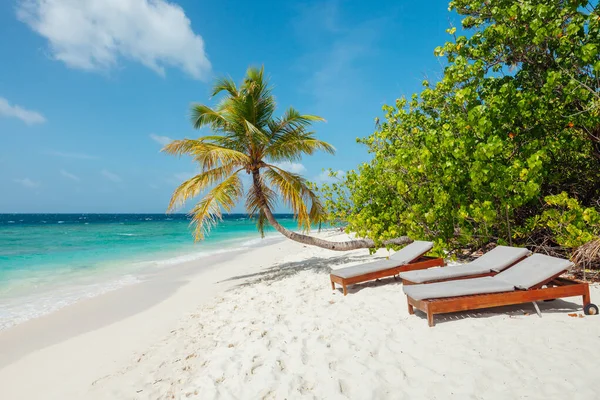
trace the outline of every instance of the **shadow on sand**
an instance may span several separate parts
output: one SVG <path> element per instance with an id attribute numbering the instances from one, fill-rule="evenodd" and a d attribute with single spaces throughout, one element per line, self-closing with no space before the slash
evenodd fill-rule
<path id="1" fill-rule="evenodd" d="M 366 262 L 377 260 L 371 256 L 352 256 L 348 255 L 346 256 L 330 258 L 318 257 L 313 257 L 305 260 L 293 262 L 288 262 L 277 265 L 256 273 L 236 276 L 227 279 L 222 282 L 245 280 L 235 287 L 241 287 L 250 286 L 259 283 L 266 283 L 273 282 L 284 279 L 304 271 L 309 271 L 321 274 L 329 274 L 333 266 L 347 264 L 351 263 Z"/>
<path id="2" fill-rule="evenodd" d="M 506 315 L 510 318 L 529 316 L 533 318 L 539 318 L 536 314 L 533 304 L 530 302 L 516 305 L 488 308 L 470 311 L 459 312 L 444 314 L 436 314 L 434 318 L 435 325 L 442 324 L 468 318 L 487 318 L 502 315 Z M 548 314 L 561 313 L 559 314 L 574 313 L 583 314 L 582 310 L 582 306 L 576 303 L 559 299 L 545 302 L 537 302 L 543 317 L 544 314 Z M 427 323 L 427 315 L 419 310 L 415 309 L 415 316 L 419 317 L 424 320 L 423 323 Z"/>

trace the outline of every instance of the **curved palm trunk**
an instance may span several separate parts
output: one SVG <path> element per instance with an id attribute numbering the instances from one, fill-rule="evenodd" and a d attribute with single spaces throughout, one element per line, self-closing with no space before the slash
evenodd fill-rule
<path id="1" fill-rule="evenodd" d="M 283 227 L 275 218 L 265 201 L 263 201 L 262 210 L 270 224 L 279 232 L 286 237 L 297 242 L 336 251 L 345 251 L 364 248 L 373 248 L 377 247 L 372 239 L 361 239 L 339 242 L 329 241 L 291 231 Z M 382 245 L 405 245 L 414 241 L 407 236 L 400 237 L 384 241 Z M 255 189 L 261 198 L 263 198 L 260 182 L 260 173 L 257 171 L 253 171 L 253 181 Z"/>

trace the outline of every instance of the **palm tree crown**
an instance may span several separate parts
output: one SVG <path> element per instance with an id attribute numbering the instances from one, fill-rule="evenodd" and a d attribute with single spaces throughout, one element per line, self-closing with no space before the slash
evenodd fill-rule
<path id="1" fill-rule="evenodd" d="M 231 78 L 216 79 L 211 95 L 226 94 L 215 108 L 199 104 L 192 105 L 192 122 L 195 129 L 209 125 L 213 134 L 194 139 L 175 140 L 163 148 L 164 152 L 175 155 L 190 155 L 198 162 L 200 170 L 199 174 L 184 182 L 174 191 L 168 209 L 170 213 L 190 199 L 204 193 L 204 197 L 191 210 L 196 240 L 202 240 L 209 229 L 221 219 L 223 210 L 228 213 L 242 197 L 246 196 L 245 206 L 249 214 L 257 217 L 257 226 L 262 235 L 267 221 L 274 222 L 271 211 L 279 198 L 292 209 L 301 229 L 308 231 L 312 224 L 320 222 L 324 219 L 323 206 L 304 178 L 297 174 L 284 170 L 280 163 L 286 161 L 297 161 L 305 154 L 311 155 L 319 149 L 334 154 L 333 146 L 315 138 L 315 132 L 309 130 L 311 123 L 324 120 L 319 116 L 301 114 L 291 106 L 281 117 L 274 117 L 276 103 L 263 68 L 251 68 L 247 70 L 246 76 L 239 88 Z M 240 174 L 244 172 L 252 176 L 252 183 L 248 189 L 244 190 Z"/>

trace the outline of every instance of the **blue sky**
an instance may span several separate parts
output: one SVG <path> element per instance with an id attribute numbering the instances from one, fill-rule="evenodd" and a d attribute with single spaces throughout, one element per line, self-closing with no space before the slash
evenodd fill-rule
<path id="1" fill-rule="evenodd" d="M 447 11 L 447 1 L 382 1 L 375 3 L 359 1 L 257 1 L 253 2 L 188 0 L 7 0 L 0 3 L 0 212 L 164 212 L 175 185 L 191 176 L 196 169 L 188 159 L 177 159 L 158 152 L 166 138 L 198 137 L 201 132 L 192 130 L 189 120 L 190 103 L 209 103 L 209 88 L 215 76 L 230 75 L 238 82 L 249 65 L 263 65 L 271 78 L 281 112 L 291 104 L 302 112 L 320 115 L 328 121 L 315 126 L 318 136 L 337 147 L 337 155 L 320 154 L 306 158 L 292 168 L 312 180 L 320 181 L 323 168 L 346 171 L 369 159 L 368 153 L 354 140 L 372 133 L 375 117 L 382 117 L 381 106 L 418 90 L 424 77 L 434 82 L 442 72 L 440 61 L 433 56 L 433 49 L 450 38 L 445 30 L 460 19 Z"/>

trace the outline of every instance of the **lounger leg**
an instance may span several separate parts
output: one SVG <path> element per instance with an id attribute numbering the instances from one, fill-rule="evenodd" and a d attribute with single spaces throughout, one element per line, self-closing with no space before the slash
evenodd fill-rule
<path id="1" fill-rule="evenodd" d="M 584 293 L 582 297 L 583 299 L 583 305 L 584 307 L 591 302 L 589 290 L 589 286 L 587 285 L 586 285 Z"/>
<path id="2" fill-rule="evenodd" d="M 427 316 L 428 322 L 429 327 L 433 327 L 434 325 L 434 319 L 433 321 L 434 316 L 432 312 L 428 310 L 427 312 Z"/>
<path id="3" fill-rule="evenodd" d="M 541 319 L 542 315 L 540 310 L 539 307 L 535 301 L 531 303 L 535 306 L 534 307 L 537 314 Z"/>
<path id="4" fill-rule="evenodd" d="M 334 281 L 331 281 L 332 289 L 333 290 L 335 290 L 335 285 Z"/>
<path id="5" fill-rule="evenodd" d="M 408 307 L 408 313 L 411 315 L 415 314 L 414 313 L 414 309 L 413 304 L 412 306 L 409 302 Z"/>
<path id="6" fill-rule="evenodd" d="M 347 288 L 346 284 L 343 284 L 343 293 L 345 297 L 347 294 Z"/>

